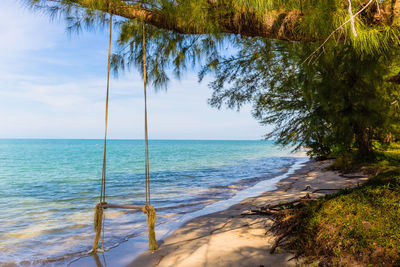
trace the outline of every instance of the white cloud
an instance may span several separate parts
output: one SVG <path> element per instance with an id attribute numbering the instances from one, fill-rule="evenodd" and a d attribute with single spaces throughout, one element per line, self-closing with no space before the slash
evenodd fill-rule
<path id="1" fill-rule="evenodd" d="M 79 138 L 102 138 L 104 124 L 105 94 L 105 83 L 103 79 L 91 80 L 83 80 L 53 85 L 41 85 L 40 78 L 36 84 L 29 84 L 25 82 L 15 85 L 19 90 L 0 91 L 0 113 L 9 115 L 0 117 L 0 123 L 7 130 L 1 137 L 45 137 L 58 138 L 62 137 Z M 148 99 L 149 109 L 149 121 L 150 137 L 157 139 L 256 139 L 261 138 L 264 131 L 251 116 L 249 108 L 245 108 L 242 112 L 227 110 L 220 111 L 210 108 L 207 103 L 207 99 L 210 93 L 203 84 L 188 80 L 172 83 L 167 92 L 158 92 L 150 91 Z M 143 90 L 141 82 L 133 82 L 137 79 L 131 75 L 118 81 L 113 80 L 110 87 L 109 126 L 110 138 L 143 138 Z"/>
<path id="2" fill-rule="evenodd" d="M 105 77 L 106 35 L 89 33 L 70 40 L 65 33 L 65 25 L 58 23 L 51 24 L 48 19 L 21 8 L 15 0 L 3 0 L 0 12 L 0 35 L 3 39 L 0 43 L 0 124 L 2 129 L 0 137 L 71 138 L 102 138 L 104 125 Z M 260 139 L 265 131 L 251 116 L 248 106 L 240 113 L 229 110 L 219 111 L 208 106 L 207 99 L 211 93 L 204 82 L 200 85 L 196 82 L 197 78 L 194 73 L 188 73 L 183 81 L 171 81 L 168 91 L 156 93 L 150 89 L 149 98 L 149 117 L 150 137 L 160 139 Z M 109 133 L 111 138 L 143 138 L 143 91 L 142 82 L 138 75 L 133 73 L 111 81 Z"/>

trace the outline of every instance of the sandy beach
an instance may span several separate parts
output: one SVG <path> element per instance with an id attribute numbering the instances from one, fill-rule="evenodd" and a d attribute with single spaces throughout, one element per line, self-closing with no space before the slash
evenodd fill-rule
<path id="1" fill-rule="evenodd" d="M 133 261 L 128 266 L 294 266 L 300 262 L 293 259 L 294 254 L 286 253 L 278 249 L 275 254 L 270 254 L 269 251 L 274 242 L 275 236 L 269 230 L 272 220 L 265 216 L 241 215 L 247 210 L 271 204 L 294 200 L 304 196 L 308 193 L 313 197 L 334 192 L 330 190 L 320 190 L 315 193 L 311 192 L 320 189 L 337 189 L 357 186 L 367 180 L 367 176 L 356 174 L 347 175 L 343 177 L 337 172 L 325 170 L 333 161 L 328 160 L 324 161 L 310 161 L 287 178 L 280 181 L 277 185 L 277 190 L 266 192 L 257 197 L 249 198 L 223 211 L 202 216 L 189 221 L 170 235 L 160 242 L 160 249 L 155 252 L 144 252 Z"/>

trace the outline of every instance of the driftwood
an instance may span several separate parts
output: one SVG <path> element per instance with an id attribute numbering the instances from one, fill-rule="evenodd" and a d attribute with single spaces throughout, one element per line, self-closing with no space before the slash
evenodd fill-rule
<path id="1" fill-rule="evenodd" d="M 307 194 L 303 197 L 299 198 L 299 199 L 287 202 L 280 203 L 273 205 L 268 205 L 263 208 L 264 209 L 273 209 L 280 208 L 285 206 L 292 205 L 297 203 L 306 202 L 312 200 L 314 200 L 309 196 L 311 195 Z"/>
<path id="2" fill-rule="evenodd" d="M 244 211 L 241 215 L 276 215 L 281 212 L 276 210 L 270 209 L 252 209 L 248 211 Z"/>
<path id="3" fill-rule="evenodd" d="M 247 210 L 241 213 L 241 215 L 262 215 L 266 216 L 271 215 L 279 215 L 284 208 L 286 206 L 293 205 L 297 206 L 298 205 L 302 205 L 310 202 L 316 200 L 316 198 L 311 198 L 310 194 L 308 192 L 305 196 L 295 200 L 287 202 L 277 204 L 273 205 L 269 205 L 255 209 Z M 316 193 L 320 191 L 337 191 L 342 190 L 339 188 L 321 188 L 315 190 L 311 192 L 311 194 Z"/>
<path id="4" fill-rule="evenodd" d="M 317 189 L 311 192 L 314 193 L 315 193 L 319 191 L 337 191 L 342 190 L 340 188 L 328 189 L 330 188 L 325 189 L 323 188 L 319 188 L 321 189 Z"/>
<path id="5" fill-rule="evenodd" d="M 267 205 L 267 206 L 256 209 L 251 209 L 250 211 L 246 211 L 241 214 L 242 215 L 276 215 L 280 214 L 283 208 L 283 207 L 291 205 L 299 204 L 303 204 L 316 200 L 312 198 L 311 198 L 309 194 L 307 194 L 307 195 L 303 197 L 296 200 L 291 201 L 277 204 L 273 205 Z"/>

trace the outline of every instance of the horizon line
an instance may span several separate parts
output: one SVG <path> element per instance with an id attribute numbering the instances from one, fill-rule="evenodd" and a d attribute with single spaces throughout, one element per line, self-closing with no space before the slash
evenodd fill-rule
<path id="1" fill-rule="evenodd" d="M 148 140 L 172 141 L 273 141 L 275 140 L 267 139 L 261 139 L 263 138 L 257 139 L 185 139 L 181 139 L 159 138 L 152 138 Z M 104 138 L 47 138 L 25 137 L 21 137 L 23 138 L 15 137 L 17 138 L 11 137 L 12 138 L 6 137 L 1 137 L 0 140 L 104 140 Z M 107 140 L 127 140 L 125 141 L 133 140 L 131 141 L 138 140 L 144 140 L 144 138 L 107 138 Z"/>

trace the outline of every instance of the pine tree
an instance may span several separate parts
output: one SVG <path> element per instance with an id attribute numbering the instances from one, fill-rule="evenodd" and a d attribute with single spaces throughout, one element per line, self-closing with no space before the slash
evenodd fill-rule
<path id="1" fill-rule="evenodd" d="M 108 22 L 109 14 L 116 15 L 115 26 L 119 28 L 118 52 L 113 59 L 114 71 L 133 66 L 140 67 L 140 56 L 141 24 L 145 22 L 149 46 L 149 54 L 150 77 L 156 87 L 165 86 L 168 79 L 165 68 L 173 68 L 177 77 L 191 64 L 198 64 L 203 59 L 214 58 L 223 51 L 226 43 L 234 47 L 241 44 L 240 39 L 244 37 L 276 39 L 290 41 L 315 42 L 322 45 L 311 58 L 315 59 L 331 43 L 350 41 L 351 45 L 361 54 L 380 54 L 394 46 L 400 46 L 400 0 L 294 0 L 277 1 L 272 0 L 103 0 L 20 0 L 37 10 L 48 12 L 53 17 L 62 16 L 67 20 L 69 30 L 78 32 L 84 28 L 102 27 Z"/>
<path id="2" fill-rule="evenodd" d="M 293 44 L 266 41 L 263 43 L 247 40 L 238 54 L 229 58 L 221 59 L 217 68 L 210 70 L 215 72 L 216 80 L 209 85 L 215 90 L 209 104 L 219 108 L 224 104 L 231 108 L 239 108 L 245 103 L 251 103 L 254 107 L 254 116 L 262 123 L 276 126 L 266 137 L 276 139 L 280 144 L 287 145 L 307 146 L 312 149 L 311 154 L 322 156 L 337 152 L 346 152 L 355 147 L 361 155 L 368 155 L 372 150 L 372 139 L 389 133 L 394 134 L 399 124 L 399 119 L 397 102 L 399 97 L 399 86 L 389 82 L 388 78 L 399 71 L 398 61 L 400 51 L 395 49 L 387 51 L 384 55 L 375 55 L 361 56 L 351 45 L 339 45 L 322 55 L 311 64 L 304 64 L 304 58 L 316 47 L 310 44 Z M 205 72 L 211 69 L 205 68 Z"/>
<path id="3" fill-rule="evenodd" d="M 339 28 L 334 37 L 338 39 L 351 39 L 355 32 L 360 36 L 359 40 L 371 35 L 381 36 L 391 35 L 391 40 L 399 39 L 398 30 L 400 19 L 400 0 L 381 0 L 377 1 L 373 0 L 287 0 L 283 1 L 271 0 L 143 0 L 139 1 L 117 0 L 23 0 L 33 6 L 45 8 L 53 13 L 59 11 L 68 15 L 68 19 L 80 22 L 92 23 L 105 13 L 112 13 L 124 19 L 123 21 L 142 21 L 157 28 L 184 34 L 200 34 L 219 33 L 238 34 L 252 37 L 256 36 L 276 39 L 296 41 L 322 41 L 333 31 Z M 354 15 L 354 23 L 349 23 L 341 27 L 348 20 Z M 349 12 L 349 4 L 351 4 L 351 12 Z"/>
<path id="4" fill-rule="evenodd" d="M 46 11 L 53 16 L 62 15 L 67 20 L 70 31 L 80 31 L 83 25 L 90 28 L 103 26 L 108 22 L 109 14 L 118 16 L 115 26 L 119 27 L 118 50 L 111 61 L 116 73 L 126 68 L 137 67 L 141 72 L 142 45 L 142 22 L 146 27 L 149 79 L 156 88 L 165 87 L 169 79 L 166 71 L 172 69 L 178 78 L 190 66 L 204 66 L 199 78 L 210 72 L 216 75 L 211 87 L 215 90 L 209 104 L 219 107 L 225 102 L 230 107 L 240 108 L 243 103 L 251 102 L 254 106 L 254 115 L 264 124 L 272 123 L 278 126 L 266 137 L 275 137 L 282 145 L 293 144 L 310 146 L 317 155 L 329 154 L 334 150 L 349 150 L 355 145 L 362 154 L 371 152 L 372 138 L 394 133 L 398 127 L 396 106 L 398 94 L 395 87 L 395 77 L 399 70 L 397 63 L 400 41 L 400 0 L 291 0 L 285 1 L 263 0 L 147 0 L 140 1 L 116 0 L 22 0 L 32 7 Z"/>

